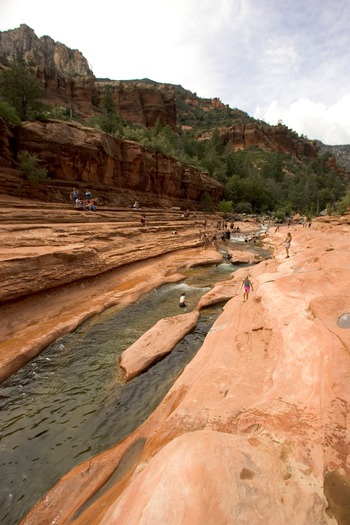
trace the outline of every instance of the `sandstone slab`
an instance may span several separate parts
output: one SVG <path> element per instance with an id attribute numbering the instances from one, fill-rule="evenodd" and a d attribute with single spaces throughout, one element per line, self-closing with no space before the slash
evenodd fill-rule
<path id="1" fill-rule="evenodd" d="M 124 375 L 125 380 L 129 380 L 148 368 L 152 364 L 172 351 L 178 342 L 189 332 L 196 327 L 199 316 L 199 310 L 194 310 L 191 312 L 161 319 L 152 328 L 145 333 L 133 344 L 121 354 L 119 363 Z"/>

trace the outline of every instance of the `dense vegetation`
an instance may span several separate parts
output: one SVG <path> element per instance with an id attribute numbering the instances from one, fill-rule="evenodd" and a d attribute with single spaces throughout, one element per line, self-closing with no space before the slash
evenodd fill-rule
<path id="1" fill-rule="evenodd" d="M 290 155 L 263 150 L 255 146 L 234 153 L 230 145 L 224 146 L 219 133 L 219 127 L 238 125 L 253 121 L 259 125 L 266 127 L 266 123 L 259 123 L 238 109 L 222 108 L 209 110 L 198 105 L 186 106 L 185 99 L 193 95 L 180 88 L 176 94 L 180 122 L 192 128 L 188 131 L 173 130 L 168 126 L 163 127 L 158 124 L 151 130 L 122 122 L 115 111 L 110 93 L 106 92 L 100 116 L 94 119 L 91 124 L 100 126 L 104 131 L 110 132 L 120 137 L 139 142 L 146 148 L 174 157 L 183 163 L 193 165 L 206 172 L 225 186 L 224 201 L 221 205 L 223 211 L 235 211 L 241 213 L 263 213 L 270 212 L 280 218 L 296 213 L 312 216 L 327 208 L 331 212 L 347 191 L 347 181 L 328 165 L 328 155 L 315 159 L 304 158 L 298 159 Z M 199 135 L 208 130 L 210 138 L 203 140 L 198 140 Z M 290 133 L 298 137 L 291 129 Z"/>
<path id="2" fill-rule="evenodd" d="M 223 211 L 245 213 L 270 213 L 279 218 L 283 218 L 294 213 L 313 216 L 327 208 L 328 212 L 335 210 L 345 210 L 349 200 L 348 181 L 327 163 L 328 154 L 315 159 L 305 158 L 299 159 L 286 154 L 263 150 L 255 145 L 235 153 L 229 144 L 225 147 L 218 129 L 252 122 L 261 127 L 268 127 L 266 123 L 257 121 L 242 111 L 221 105 L 213 110 L 210 100 L 202 99 L 179 86 L 168 86 L 175 92 L 178 117 L 178 127 L 175 131 L 168 126 L 162 127 L 158 122 L 153 130 L 122 121 L 115 109 L 111 93 L 107 86 L 99 116 L 90 119 L 87 123 L 115 136 L 139 142 L 147 149 L 154 150 L 173 157 L 186 164 L 194 165 L 224 185 L 224 199 L 220 206 Z M 40 106 L 41 90 L 37 80 L 23 63 L 12 64 L 2 75 L 0 107 L 0 115 L 14 125 L 27 118 L 39 119 L 52 118 L 69 119 L 74 118 L 65 108 Z M 287 131 L 292 135 L 299 137 L 291 130 Z M 150 84 L 157 84 L 145 79 Z"/>

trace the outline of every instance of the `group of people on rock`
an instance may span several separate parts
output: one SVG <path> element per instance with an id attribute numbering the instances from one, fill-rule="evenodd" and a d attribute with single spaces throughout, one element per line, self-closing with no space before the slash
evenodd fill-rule
<path id="1" fill-rule="evenodd" d="M 200 231 L 200 235 L 201 247 L 202 249 L 206 249 L 211 246 L 215 247 L 216 248 L 218 247 L 217 242 L 217 237 L 215 233 L 210 234 L 205 232 L 205 233 L 202 234 Z"/>
<path id="2" fill-rule="evenodd" d="M 216 229 L 220 230 L 224 230 L 227 231 L 228 229 L 233 233 L 240 233 L 241 229 L 237 226 L 236 228 L 233 221 L 229 222 L 225 221 L 218 221 L 216 224 Z"/>
<path id="3" fill-rule="evenodd" d="M 96 211 L 97 207 L 95 201 L 93 200 L 91 192 L 87 190 L 81 194 L 76 190 L 78 189 L 74 188 L 70 195 L 70 201 L 75 207 L 79 211 Z"/>

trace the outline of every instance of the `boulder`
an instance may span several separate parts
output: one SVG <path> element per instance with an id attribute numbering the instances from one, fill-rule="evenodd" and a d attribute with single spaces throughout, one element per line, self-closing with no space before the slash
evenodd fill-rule
<path id="1" fill-rule="evenodd" d="M 121 354 L 119 364 L 123 372 L 125 380 L 129 380 L 148 368 L 155 362 L 171 352 L 179 341 L 188 333 L 195 328 L 199 317 L 199 310 L 193 310 L 192 312 L 162 319 L 146 332 L 134 343 Z"/>

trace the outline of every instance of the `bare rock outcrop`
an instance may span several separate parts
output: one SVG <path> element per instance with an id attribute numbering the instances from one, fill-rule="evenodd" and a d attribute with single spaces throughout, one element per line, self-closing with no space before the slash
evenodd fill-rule
<path id="1" fill-rule="evenodd" d="M 57 105 L 67 108 L 83 117 L 87 117 L 97 114 L 100 110 L 107 89 L 112 98 L 116 111 L 123 120 L 148 127 L 154 127 L 157 122 L 175 128 L 177 116 L 175 96 L 171 90 L 164 90 L 159 86 L 151 87 L 141 81 L 133 82 L 123 82 L 111 80 L 96 80 L 87 60 L 79 50 L 72 49 L 46 35 L 39 38 L 33 29 L 22 23 L 19 28 L 0 32 L 0 66 L 5 67 L 9 63 L 20 57 L 30 64 L 35 64 L 35 73 L 38 79 L 42 82 L 44 90 L 44 102 L 50 105 Z"/>
<path id="2" fill-rule="evenodd" d="M 191 219 L 182 219 L 179 211 L 146 210 L 147 222 L 146 227 L 140 226 L 140 217 L 143 212 L 125 208 L 109 211 L 102 207 L 95 212 L 84 211 L 79 213 L 72 205 L 57 205 L 52 204 L 33 209 L 3 208 L 0 212 L 1 219 L 0 232 L 2 243 L 2 251 L 0 257 L 0 269 L 2 277 L 2 284 L 0 292 L 0 304 L 16 299 L 88 278 L 104 274 L 111 270 L 169 253 L 201 245 L 197 229 L 201 223 L 200 215 Z M 210 262 L 210 254 L 206 254 L 205 260 Z"/>
<path id="3" fill-rule="evenodd" d="M 77 110 L 83 114 L 92 114 L 92 99 L 95 77 L 88 64 L 87 60 L 79 50 L 69 48 L 62 43 L 54 41 L 51 37 L 46 35 L 39 38 L 32 29 L 25 24 L 21 24 L 19 28 L 11 30 L 0 32 L 0 64 L 4 67 L 10 62 L 14 61 L 20 57 L 27 63 L 35 65 L 35 74 L 42 82 L 45 92 L 44 101 L 49 104 L 55 104 L 64 106 L 73 110 Z"/>
<path id="4" fill-rule="evenodd" d="M 100 80 L 95 82 L 94 87 L 93 99 L 96 105 L 102 108 L 103 98 L 107 90 L 112 99 L 116 111 L 121 118 L 125 121 L 144 126 L 148 128 L 153 128 L 157 123 L 163 126 L 167 125 L 174 129 L 177 122 L 177 109 L 175 96 L 173 91 L 162 89 L 162 85 L 154 84 L 153 87 L 141 81 L 102 81 Z"/>

